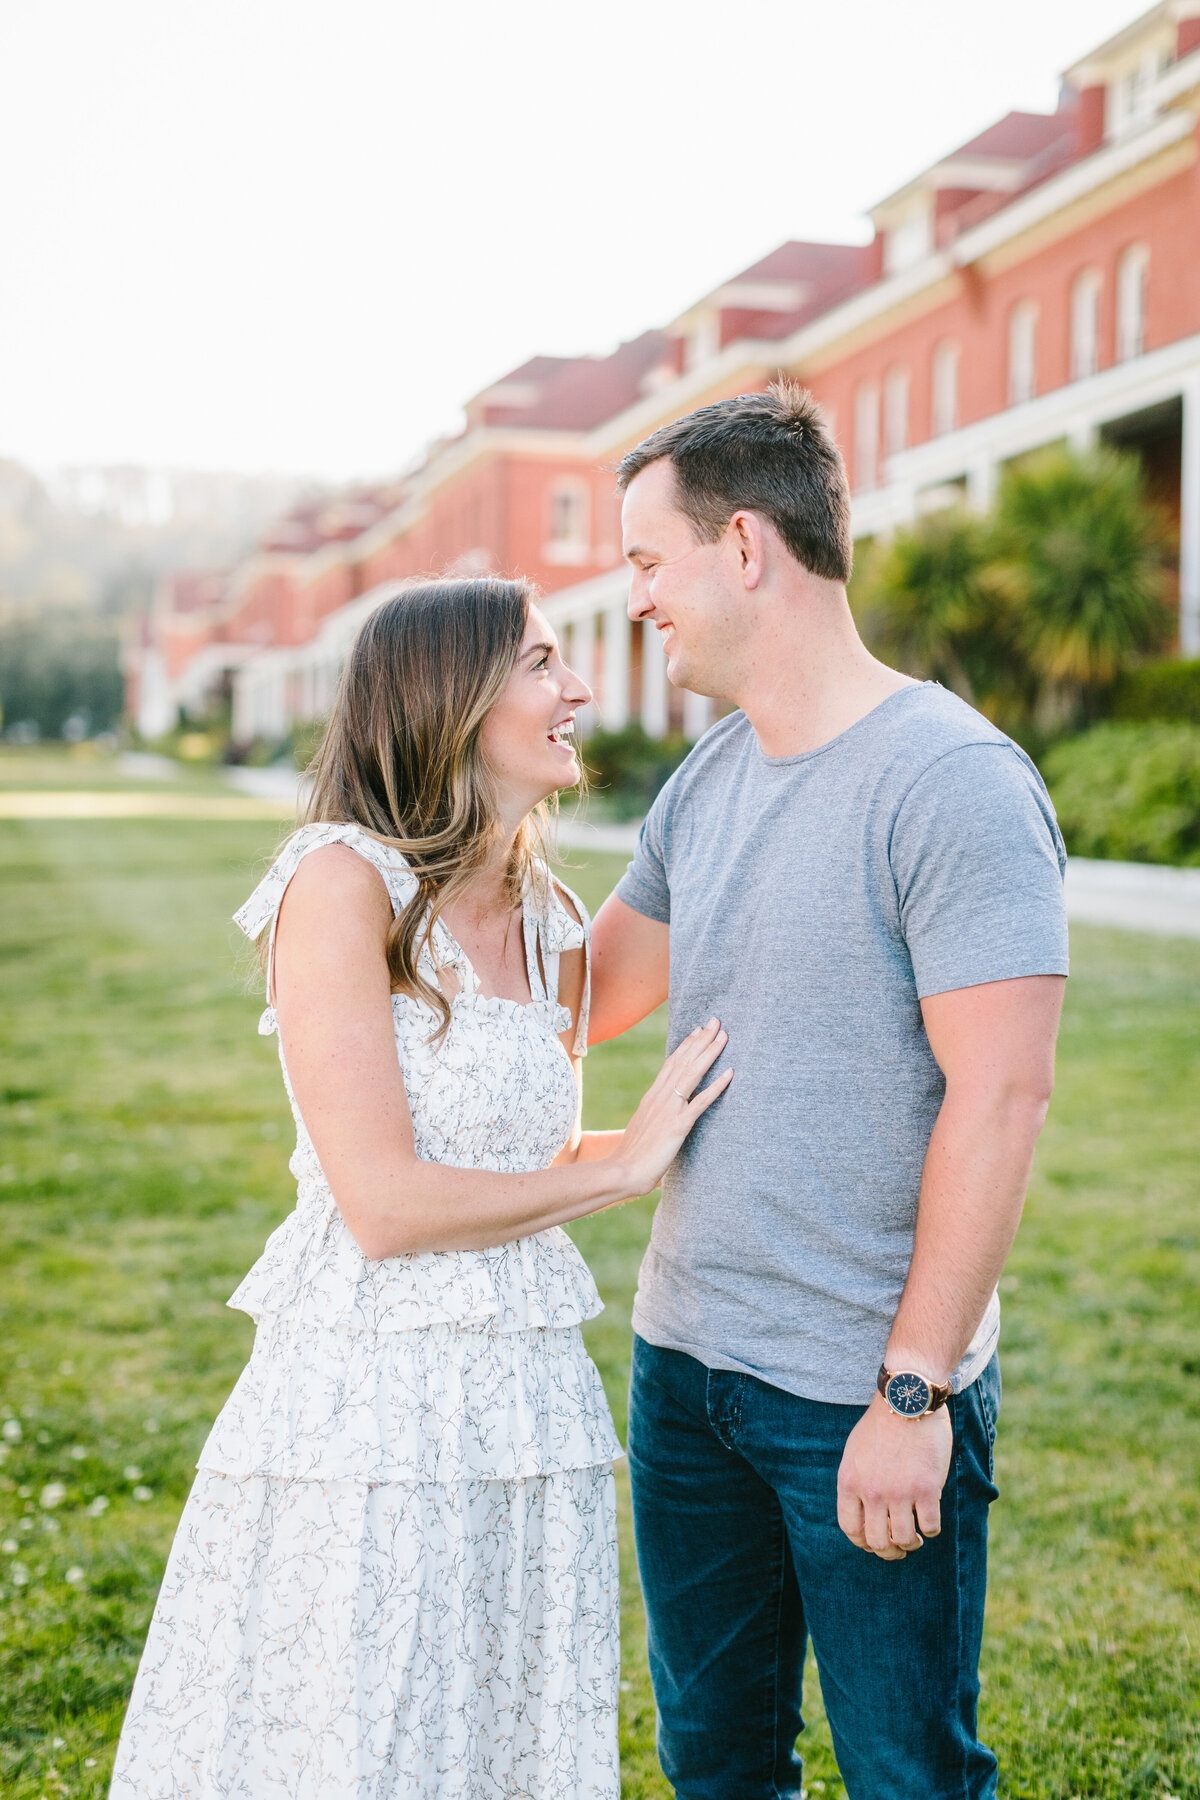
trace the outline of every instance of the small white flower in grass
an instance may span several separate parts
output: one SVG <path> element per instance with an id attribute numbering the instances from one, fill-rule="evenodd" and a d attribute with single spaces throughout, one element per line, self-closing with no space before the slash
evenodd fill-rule
<path id="1" fill-rule="evenodd" d="M 57 1737 L 52 1740 L 52 1747 L 56 1749 L 65 1746 L 65 1740 Z"/>
<path id="2" fill-rule="evenodd" d="M 84 1578 L 84 1569 L 78 1565 L 73 1565 L 66 1571 L 65 1578 L 68 1583 L 75 1584 L 81 1582 Z M 61 1744 L 62 1740 L 56 1740 L 56 1744 Z"/>
<path id="3" fill-rule="evenodd" d="M 152 1435 L 158 1433 L 160 1428 L 157 1419 L 149 1418 L 144 1421 L 144 1431 L 148 1434 Z"/>
<path id="4" fill-rule="evenodd" d="M 4 1438 L 10 1442 L 19 1442 L 23 1436 L 20 1422 L 15 1418 L 5 1419 L 3 1426 L 0 1430 Z"/>
<path id="5" fill-rule="evenodd" d="M 34 1522 L 32 1518 L 25 1517 L 20 1520 L 18 1525 L 18 1529 L 23 1532 L 28 1532 L 34 1530 Z"/>
<path id="6" fill-rule="evenodd" d="M 19 1587 L 27 1584 L 29 1578 L 28 1573 L 24 1566 L 20 1564 L 13 1564 L 11 1571 L 11 1578 L 13 1585 Z"/>
<path id="7" fill-rule="evenodd" d="M 153 1490 L 145 1486 L 135 1486 L 132 1491 L 132 1497 L 136 1501 L 144 1502 L 149 1501 L 153 1498 Z"/>
<path id="8" fill-rule="evenodd" d="M 129 1481 L 134 1482 L 139 1481 L 141 1474 L 141 1470 L 138 1466 L 130 1464 L 126 1466 L 123 1471 L 124 1478 Z"/>
<path id="9" fill-rule="evenodd" d="M 85 1758 L 83 1766 L 86 1768 L 95 1767 L 96 1765 L 96 1758 Z"/>
<path id="10" fill-rule="evenodd" d="M 88 1453 L 86 1447 L 81 1445 L 74 1445 L 68 1450 L 68 1455 L 72 1460 L 81 1461 L 85 1459 Z"/>
<path id="11" fill-rule="evenodd" d="M 4 1554 L 11 1555 L 17 1554 L 19 1547 L 18 1542 L 14 1539 L 10 1538 L 6 1538 L 0 1546 Z"/>
<path id="12" fill-rule="evenodd" d="M 88 1516 L 99 1517 L 108 1509 L 110 1503 L 107 1497 L 103 1495 L 97 1495 L 90 1503 L 85 1510 Z"/>
<path id="13" fill-rule="evenodd" d="M 41 1507 L 47 1509 L 58 1506 L 66 1496 L 67 1490 L 65 1485 L 60 1482 L 51 1482 L 43 1488 L 40 1498 Z"/>

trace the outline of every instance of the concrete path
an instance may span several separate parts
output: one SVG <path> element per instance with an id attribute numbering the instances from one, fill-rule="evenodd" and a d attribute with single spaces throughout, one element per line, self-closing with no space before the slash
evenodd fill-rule
<path id="1" fill-rule="evenodd" d="M 1165 935 L 1200 938 L 1200 869 L 1181 869 L 1166 866 L 1071 858 L 1067 867 L 1066 894 L 1068 917 L 1077 921 Z"/>
<path id="2" fill-rule="evenodd" d="M 1068 915 L 1071 920 L 1164 935 L 1200 938 L 1200 870 L 1072 858 L 1067 869 L 1066 894 Z M 641 822 L 592 824 L 577 820 L 562 820 L 557 835 L 565 849 L 630 856 L 634 851 Z M 242 793 L 266 801 L 282 802 L 299 794 L 300 777 L 287 769 L 229 769 L 228 780 Z"/>

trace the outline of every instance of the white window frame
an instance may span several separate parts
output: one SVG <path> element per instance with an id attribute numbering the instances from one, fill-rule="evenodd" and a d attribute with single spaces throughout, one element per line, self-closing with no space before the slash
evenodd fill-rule
<path id="1" fill-rule="evenodd" d="M 1008 404 L 1015 407 L 1033 399 L 1037 392 L 1037 328 L 1039 309 L 1036 301 L 1026 298 L 1015 303 L 1009 312 L 1008 331 Z"/>
<path id="2" fill-rule="evenodd" d="M 883 405 L 884 445 L 885 455 L 889 458 L 904 451 L 908 447 L 909 429 L 909 400 L 910 374 L 907 366 L 896 365 L 887 371 L 884 384 Z"/>
<path id="3" fill-rule="evenodd" d="M 1116 294 L 1116 361 L 1125 362 L 1143 354 L 1145 348 L 1146 304 L 1150 248 L 1140 243 L 1129 246 L 1120 256 L 1117 267 Z"/>
<path id="4" fill-rule="evenodd" d="M 859 491 L 868 491 L 877 487 L 879 478 L 879 448 L 880 394 L 878 381 L 868 380 L 859 384 L 855 396 L 855 433 L 854 454 L 855 488 Z"/>
<path id="5" fill-rule="evenodd" d="M 934 347 L 931 368 L 931 434 L 936 437 L 947 435 L 958 429 L 959 415 L 959 368 L 961 348 L 956 340 L 944 339 Z"/>
<path id="6" fill-rule="evenodd" d="M 543 550 L 543 561 L 553 565 L 577 566 L 590 561 L 591 501 L 591 486 L 583 477 L 558 477 L 551 483 L 547 493 L 547 535 Z"/>
<path id="7" fill-rule="evenodd" d="M 1095 374 L 1099 367 L 1100 336 L 1099 327 L 1103 276 L 1096 268 L 1087 268 L 1077 274 L 1071 288 L 1070 315 L 1071 338 L 1070 342 L 1071 380 L 1081 380 Z"/>

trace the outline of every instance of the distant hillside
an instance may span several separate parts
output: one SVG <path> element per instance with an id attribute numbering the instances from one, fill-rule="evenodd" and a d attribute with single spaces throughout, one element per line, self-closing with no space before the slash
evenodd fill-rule
<path id="1" fill-rule="evenodd" d="M 170 569 L 223 567 L 246 555 L 273 519 L 306 497 L 321 493 L 319 485 L 299 478 L 123 467 L 64 469 L 39 475 L 15 461 L 0 459 L 0 613 L 45 607 L 122 616 L 145 605 L 159 575 Z"/>

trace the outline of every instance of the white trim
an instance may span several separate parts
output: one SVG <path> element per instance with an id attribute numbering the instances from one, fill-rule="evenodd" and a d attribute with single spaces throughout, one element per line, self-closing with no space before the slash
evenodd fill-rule
<path id="1" fill-rule="evenodd" d="M 1193 115 L 1185 109 L 1149 124 L 1144 130 L 1096 152 L 1044 182 L 956 240 L 950 253 L 954 264 L 963 267 L 981 258 L 1189 135 L 1197 123 Z"/>
<path id="2" fill-rule="evenodd" d="M 871 535 L 891 529 L 912 515 L 904 509 L 920 491 L 966 476 L 973 503 L 987 506 L 995 465 L 1029 450 L 1100 427 L 1164 401 L 1200 389 L 1200 333 L 1133 360 L 1113 366 L 1089 378 L 1060 386 L 1026 403 L 974 422 L 956 432 L 918 444 L 890 461 L 888 486 L 852 497 L 852 523 L 855 536 Z"/>
<path id="3" fill-rule="evenodd" d="M 631 577 L 628 568 L 622 565 L 590 580 L 578 583 L 543 597 L 538 605 L 550 624 L 558 631 L 582 618 L 593 616 L 617 604 L 626 607 Z"/>

